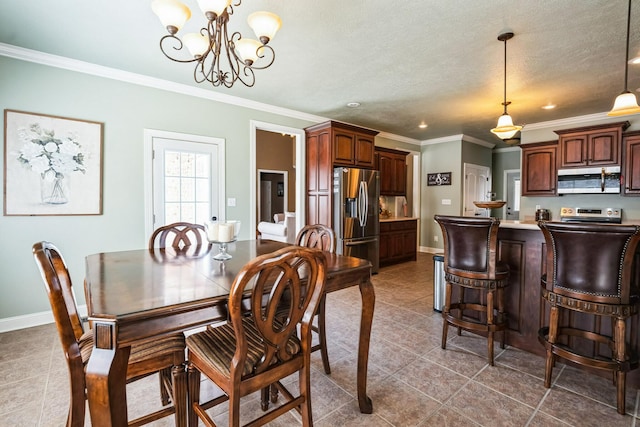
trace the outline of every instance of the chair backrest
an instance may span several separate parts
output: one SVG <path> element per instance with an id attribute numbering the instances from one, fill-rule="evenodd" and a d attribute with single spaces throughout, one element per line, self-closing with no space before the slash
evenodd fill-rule
<path id="1" fill-rule="evenodd" d="M 555 293 L 588 301 L 616 304 L 630 304 L 630 296 L 638 294 L 634 270 L 634 261 L 640 238 L 640 226 L 627 225 L 592 224 L 540 221 L 539 225 L 545 238 L 546 246 L 546 287 Z"/>
<path id="2" fill-rule="evenodd" d="M 43 241 L 33 245 L 32 250 L 34 258 L 43 279 L 53 313 L 59 335 L 70 371 L 82 373 L 84 379 L 83 363 L 79 345 L 79 340 L 85 332 L 79 315 L 70 277 L 65 261 L 56 246 L 49 242 Z"/>
<path id="3" fill-rule="evenodd" d="M 149 240 L 149 250 L 157 247 L 163 249 L 167 247 L 172 247 L 178 254 L 184 254 L 191 252 L 199 253 L 201 248 L 209 248 L 211 245 L 207 238 L 206 231 L 203 225 L 184 222 L 177 222 L 160 227 L 154 231 Z"/>
<path id="4" fill-rule="evenodd" d="M 230 319 L 234 329 L 237 341 L 236 351 L 232 362 L 231 377 L 239 380 L 242 375 L 247 357 L 247 336 L 243 321 L 247 321 L 247 313 L 243 306 L 243 298 L 250 294 L 251 306 L 249 310 L 259 336 L 250 339 L 258 339 L 264 347 L 264 357 L 255 368 L 254 373 L 259 373 L 268 369 L 271 365 L 283 363 L 294 356 L 287 353 L 289 339 L 296 334 L 298 325 L 300 325 L 300 337 L 304 354 L 308 358 L 311 345 L 311 324 L 314 313 L 323 294 L 326 275 L 326 261 L 321 251 L 297 246 L 291 246 L 258 257 L 246 264 L 237 275 L 232 285 L 228 304 Z"/>
<path id="5" fill-rule="evenodd" d="M 298 233 L 296 239 L 296 244 L 300 246 L 319 249 L 328 252 L 335 253 L 336 247 L 336 240 L 334 231 L 329 227 L 319 224 L 314 225 L 308 225 L 302 228 Z"/>
<path id="6" fill-rule="evenodd" d="M 444 266 L 446 271 L 454 274 L 458 273 L 479 278 L 490 278 L 495 276 L 497 244 L 497 235 L 500 222 L 498 218 L 486 217 L 464 217 L 435 215 L 434 218 L 441 227 L 444 241 Z"/>

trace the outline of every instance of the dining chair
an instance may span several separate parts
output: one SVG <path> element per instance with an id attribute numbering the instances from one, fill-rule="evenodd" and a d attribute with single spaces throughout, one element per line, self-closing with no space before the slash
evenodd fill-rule
<path id="1" fill-rule="evenodd" d="M 94 346 L 93 330 L 85 330 L 78 311 L 71 280 L 65 261 L 56 246 L 49 242 L 43 241 L 33 245 L 32 251 L 45 285 L 67 364 L 70 378 L 70 402 L 66 427 L 80 427 L 84 425 L 85 417 L 86 383 L 85 370 Z M 127 369 L 127 383 L 158 373 L 160 378 L 162 409 L 130 421 L 129 425 L 143 425 L 175 413 L 176 425 L 185 426 L 187 416 L 186 397 L 187 389 L 185 368 L 185 337 L 182 333 L 171 335 L 143 344 L 132 346 Z"/>
<path id="2" fill-rule="evenodd" d="M 313 317 L 324 291 L 326 273 L 325 256 L 318 250 L 295 246 L 290 246 L 269 254 L 262 255 L 247 263 L 237 274 L 231 287 L 228 304 L 230 321 L 187 337 L 189 401 L 188 410 L 190 427 L 197 427 L 199 418 L 205 425 L 216 426 L 205 410 L 229 400 L 229 426 L 240 426 L 240 398 L 259 390 L 263 392 L 271 385 L 276 386 L 286 401 L 253 421 L 251 425 L 262 425 L 295 408 L 301 413 L 303 425 L 308 426 L 312 425 L 310 374 L 311 326 Z M 213 381 L 225 394 L 207 402 L 200 402 L 200 385 L 201 373 Z M 294 396 L 279 380 L 298 372 L 298 395 Z M 278 315 L 281 311 L 282 304 L 288 304 L 288 314 L 284 320 Z M 248 294 L 250 298 L 249 308 L 242 302 Z M 292 297 L 283 296 L 288 291 Z"/>
<path id="3" fill-rule="evenodd" d="M 300 230 L 296 237 L 296 244 L 300 246 L 319 249 L 326 252 L 335 253 L 336 249 L 336 240 L 334 231 L 329 227 L 319 224 L 307 225 Z M 318 334 L 318 344 L 311 347 L 311 352 L 320 350 L 324 370 L 327 375 L 331 373 L 328 355 L 325 322 L 325 307 L 326 295 L 323 295 L 319 304 L 317 312 L 317 325 L 312 325 L 312 330 Z"/>
<path id="4" fill-rule="evenodd" d="M 204 225 L 185 222 L 176 222 L 157 228 L 151 235 L 148 246 L 150 250 L 156 248 L 164 249 L 170 247 L 174 249 L 178 255 L 189 256 L 199 256 L 205 251 L 209 251 L 212 244 L 208 241 Z"/>
<path id="5" fill-rule="evenodd" d="M 629 343 L 637 342 L 637 332 L 627 321 L 640 312 L 640 294 L 638 274 L 634 267 L 638 256 L 637 249 L 640 244 L 640 226 L 585 223 L 551 222 L 542 221 L 538 223 L 546 242 L 546 273 L 541 276 L 541 296 L 549 304 L 548 324 L 539 330 L 538 337 L 546 350 L 545 387 L 550 388 L 553 368 L 558 357 L 588 369 L 594 369 L 611 374 L 616 388 L 618 414 L 625 414 L 626 373 L 640 366 L 638 355 L 631 351 Z M 586 318 L 598 328 L 586 330 L 575 325 L 576 318 Z"/>

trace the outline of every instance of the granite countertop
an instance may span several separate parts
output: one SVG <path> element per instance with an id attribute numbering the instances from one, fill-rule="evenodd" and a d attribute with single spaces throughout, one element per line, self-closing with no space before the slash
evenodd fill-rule
<path id="1" fill-rule="evenodd" d="M 379 221 L 382 222 L 402 221 L 409 220 L 417 220 L 420 218 L 414 217 L 399 217 L 394 216 L 390 217 L 379 217 Z"/>
<path id="2" fill-rule="evenodd" d="M 526 220 L 522 221 L 518 220 L 501 220 L 500 225 L 501 228 L 525 229 L 532 230 L 540 230 L 537 221 L 533 220 Z M 640 225 L 640 221 L 636 220 L 623 220 L 621 225 Z"/>

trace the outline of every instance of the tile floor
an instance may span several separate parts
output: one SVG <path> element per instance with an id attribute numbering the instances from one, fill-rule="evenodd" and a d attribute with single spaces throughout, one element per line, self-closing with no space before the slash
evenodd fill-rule
<path id="1" fill-rule="evenodd" d="M 331 376 L 324 375 L 319 354 L 313 354 L 312 383 L 313 414 L 315 426 L 582 426 L 638 426 L 638 390 L 630 388 L 627 392 L 627 416 L 619 416 L 615 409 L 615 390 L 608 381 L 559 364 L 554 373 L 553 387 L 548 390 L 543 387 L 543 359 L 511 348 L 502 351 L 497 347 L 496 367 L 489 367 L 485 361 L 485 340 L 468 334 L 459 337 L 452 333 L 447 350 L 440 350 L 441 318 L 432 308 L 433 263 L 431 254 L 419 254 L 418 261 L 384 268 L 373 279 L 376 291 L 376 302 L 369 363 L 368 392 L 373 401 L 374 411 L 371 415 L 359 414 L 355 393 L 356 359 L 360 299 L 357 287 L 329 295 L 327 306 Z M 43 326 L 0 334 L 0 426 L 63 426 L 66 418 L 68 394 L 66 369 L 54 325 Z M 129 415 L 134 416 L 158 404 L 157 379 L 150 378 L 129 386 Z M 243 399 L 242 412 L 249 415 L 260 412 L 258 396 L 253 395 Z M 301 425 L 297 413 L 289 413 L 269 425 L 275 426 Z M 213 408 L 215 419 L 222 427 L 227 421 L 223 408 Z M 154 424 L 158 426 L 173 426 L 173 418 L 166 418 Z M 214 393 L 212 386 L 205 385 L 202 393 Z"/>

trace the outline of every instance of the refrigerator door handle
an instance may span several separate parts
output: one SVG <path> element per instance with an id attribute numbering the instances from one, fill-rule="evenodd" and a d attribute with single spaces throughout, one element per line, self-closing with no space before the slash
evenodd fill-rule
<path id="1" fill-rule="evenodd" d="M 345 246 L 356 246 L 368 244 L 376 241 L 378 239 L 376 238 L 371 238 L 373 239 L 360 240 L 351 242 L 345 241 Z"/>
<path id="2" fill-rule="evenodd" d="M 368 208 L 368 186 L 366 181 L 361 181 L 359 189 L 359 209 L 358 216 L 359 222 L 361 227 L 365 227 L 367 222 Z"/>

